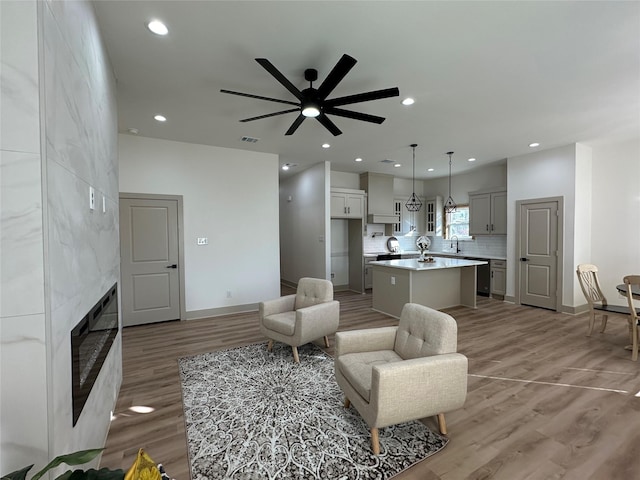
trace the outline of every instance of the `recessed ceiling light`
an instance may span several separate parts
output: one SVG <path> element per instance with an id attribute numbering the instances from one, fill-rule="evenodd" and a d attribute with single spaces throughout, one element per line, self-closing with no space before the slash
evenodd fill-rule
<path id="1" fill-rule="evenodd" d="M 161 115 L 155 115 L 154 118 L 156 121 L 161 122 L 165 122 L 167 120 L 165 116 Z"/>
<path id="2" fill-rule="evenodd" d="M 402 166 L 401 165 L 400 163 L 395 163 L 397 164 L 393 164 L 395 165 L 393 166 L 397 168 Z"/>
<path id="3" fill-rule="evenodd" d="M 286 171 L 287 170 L 289 169 L 289 166 L 286 164 L 282 166 L 282 169 Z"/>
<path id="4" fill-rule="evenodd" d="M 358 157 L 359 158 L 355 158 L 355 162 L 362 162 L 363 160 L 362 158 Z"/>
<path id="5" fill-rule="evenodd" d="M 433 172 L 434 170 L 434 168 L 428 168 L 427 171 L 429 172 Z"/>
<path id="6" fill-rule="evenodd" d="M 403 99 L 401 103 L 406 106 L 411 105 L 415 103 L 415 100 L 412 98 L 408 97 L 404 99 Z"/>
<path id="7" fill-rule="evenodd" d="M 159 35 L 163 36 L 168 34 L 168 29 L 164 23 L 158 20 L 153 20 L 149 22 L 147 26 L 150 31 L 158 35 Z"/>
<path id="8" fill-rule="evenodd" d="M 469 162 L 473 162 L 476 161 L 476 158 L 469 158 L 468 160 Z"/>
<path id="9" fill-rule="evenodd" d="M 330 149 L 330 144 L 326 143 L 324 143 L 323 145 L 322 143 L 322 148 L 328 149 L 329 147 Z"/>
<path id="10" fill-rule="evenodd" d="M 529 147 L 534 148 L 539 146 L 540 144 L 538 142 L 534 142 L 529 144 Z"/>

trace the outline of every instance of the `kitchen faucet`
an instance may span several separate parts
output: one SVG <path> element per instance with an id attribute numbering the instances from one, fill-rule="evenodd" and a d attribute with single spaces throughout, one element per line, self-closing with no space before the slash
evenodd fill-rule
<path id="1" fill-rule="evenodd" d="M 459 248 L 459 243 L 458 238 L 456 235 L 452 235 L 450 239 L 451 241 L 450 248 L 453 248 L 453 241 L 455 238 L 455 245 L 456 245 L 455 249 L 455 253 L 460 253 L 461 251 Z"/>

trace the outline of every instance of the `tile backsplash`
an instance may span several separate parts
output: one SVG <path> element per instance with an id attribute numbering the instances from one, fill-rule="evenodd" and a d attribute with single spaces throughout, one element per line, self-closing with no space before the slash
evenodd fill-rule
<path id="1" fill-rule="evenodd" d="M 494 236 L 478 236 L 471 240 L 460 240 L 459 247 L 462 253 L 470 255 L 487 255 L 501 257 L 506 257 L 506 235 Z M 367 232 L 369 233 L 363 237 L 363 250 L 365 253 L 372 252 L 382 252 L 387 251 L 386 244 L 389 236 L 384 235 L 384 225 L 379 228 L 374 228 L 378 225 L 368 225 Z M 451 251 L 451 241 L 441 238 L 443 237 L 430 236 L 431 242 L 430 252 L 440 252 Z M 408 236 L 398 235 L 396 237 L 399 242 L 401 251 L 418 251 L 415 242 L 418 236 Z"/>

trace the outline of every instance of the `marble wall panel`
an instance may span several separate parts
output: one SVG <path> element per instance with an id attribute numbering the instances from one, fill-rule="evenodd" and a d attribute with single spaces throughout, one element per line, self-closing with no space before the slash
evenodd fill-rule
<path id="1" fill-rule="evenodd" d="M 43 465 L 48 461 L 47 420 L 47 355 L 45 341 L 45 314 L 5 317 L 0 320 L 0 377 L 2 384 L 0 391 L 0 422 L 2 430 L 0 437 L 0 473 L 4 474 L 34 463 Z"/>
<path id="2" fill-rule="evenodd" d="M 73 175 L 62 166 L 54 162 L 48 162 L 48 213 L 50 302 L 52 312 L 78 297 L 89 297 L 82 307 L 86 312 L 111 284 L 105 286 L 104 281 L 115 266 L 119 266 L 119 216 L 117 204 L 108 199 L 106 212 L 102 213 L 102 199 L 100 193 L 96 191 L 96 209 L 89 210 L 89 184 Z"/>
<path id="3" fill-rule="evenodd" d="M 37 6 L 35 1 L 1 1 L 0 6 L 0 100 L 2 107 L 0 111 L 0 149 L 4 150 L 36 153 L 40 153 L 40 131 L 38 67 L 37 20 L 36 12 Z"/>
<path id="4" fill-rule="evenodd" d="M 42 198 L 40 154 L 0 151 L 0 290 L 1 294 L 0 309 L 0 317 L 44 313 L 44 275 Z"/>
<path id="5" fill-rule="evenodd" d="M 43 10 L 45 107 L 47 211 L 48 250 L 50 349 L 51 395 L 49 404 L 52 414 L 50 435 L 51 455 L 87 448 L 101 447 L 104 443 L 122 377 L 121 360 L 121 335 L 117 337 L 76 426 L 72 427 L 70 330 L 120 277 L 117 160 L 117 136 L 115 82 L 99 34 L 91 4 L 87 2 L 48 2 Z M 89 187 L 95 188 L 95 210 L 89 208 Z M 103 194 L 106 202 L 106 212 L 101 211 Z"/>

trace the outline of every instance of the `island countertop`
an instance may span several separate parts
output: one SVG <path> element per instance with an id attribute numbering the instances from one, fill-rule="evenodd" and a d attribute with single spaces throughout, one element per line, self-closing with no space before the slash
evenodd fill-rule
<path id="1" fill-rule="evenodd" d="M 390 267 L 415 271 L 433 270 L 442 269 L 468 267 L 488 264 L 487 261 L 468 260 L 464 259 L 454 258 L 434 257 L 434 262 L 421 262 L 416 259 L 401 259 L 393 260 L 373 261 L 368 264 L 371 266 L 379 266 Z"/>

